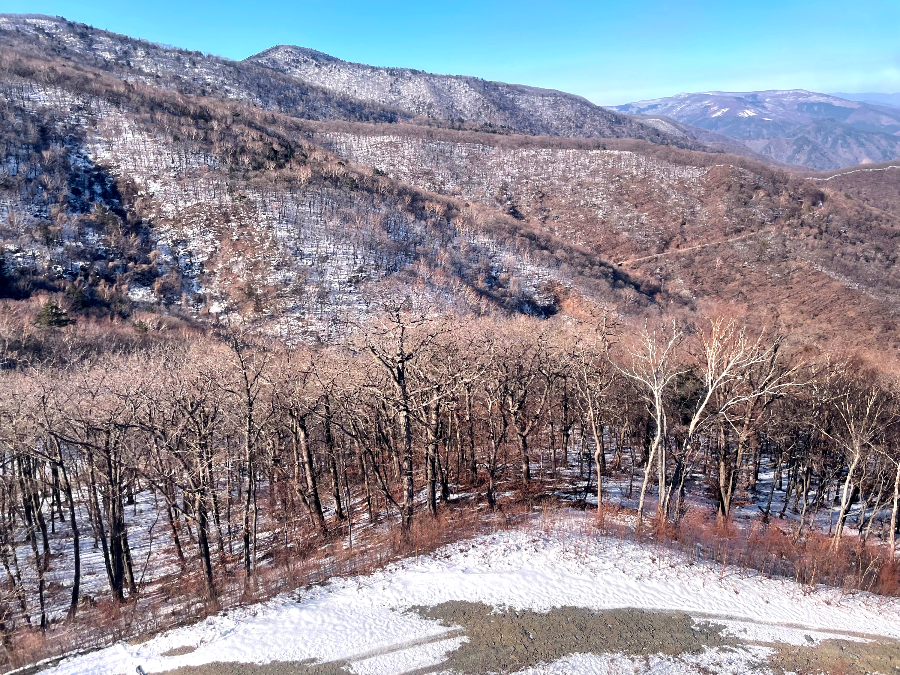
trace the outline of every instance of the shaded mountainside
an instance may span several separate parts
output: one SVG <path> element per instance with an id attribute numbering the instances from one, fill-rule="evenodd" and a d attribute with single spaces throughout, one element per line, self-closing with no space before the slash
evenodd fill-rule
<path id="1" fill-rule="evenodd" d="M 884 162 L 900 157 L 900 108 L 838 98 L 834 96 L 798 90 L 776 91 L 753 92 L 709 92 L 676 96 L 621 105 L 613 108 L 623 113 L 662 116 L 736 139 L 752 151 L 786 164 L 802 165 L 821 170 L 830 170 L 856 164 Z"/>
<path id="2" fill-rule="evenodd" d="M 589 137 L 636 138 L 691 147 L 701 147 L 693 138 L 681 133 L 673 134 L 629 117 L 597 106 L 581 97 L 557 91 L 484 80 L 475 77 L 438 75 L 406 68 L 385 68 L 347 62 L 311 49 L 281 45 L 252 56 L 247 61 L 265 66 L 321 88 L 363 101 L 401 109 L 408 114 L 497 129 L 506 129 L 517 133 L 572 137 Z"/>
<path id="3" fill-rule="evenodd" d="M 412 294 L 431 304 L 464 312 L 519 312 L 541 315 L 557 313 L 569 293 L 614 305 L 628 297 L 632 307 L 652 303 L 653 287 L 642 288 L 600 257 L 510 217 L 425 192 L 359 168 L 307 142 L 297 120 L 246 106 L 201 99 L 136 83 L 124 83 L 105 74 L 56 62 L 52 68 L 0 51 L 5 68 L 0 79 L 8 132 L 4 139 L 2 202 L 5 213 L 3 276 L 6 295 L 22 297 L 38 291 L 67 293 L 81 309 L 118 311 L 134 303 L 199 314 L 230 308 L 268 317 L 285 332 L 326 337 L 342 330 L 340 321 L 385 296 Z"/>
<path id="4" fill-rule="evenodd" d="M 702 150 L 736 155 L 774 166 L 787 167 L 791 166 L 756 152 L 738 140 L 723 134 L 717 133 L 701 127 L 683 123 L 668 117 L 657 115 L 633 115 L 637 119 L 669 134 L 695 140 L 703 145 Z M 804 168 L 800 165 L 793 168 Z"/>

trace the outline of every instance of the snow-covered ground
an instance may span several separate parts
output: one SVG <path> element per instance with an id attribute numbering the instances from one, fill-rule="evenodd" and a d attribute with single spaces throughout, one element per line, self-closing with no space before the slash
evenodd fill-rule
<path id="1" fill-rule="evenodd" d="M 220 614 L 191 627 L 174 630 L 137 645 L 121 643 L 96 652 L 66 660 L 44 672 L 48 675 L 110 675 L 136 672 L 139 665 L 147 674 L 212 663 L 331 662 L 359 675 L 447 671 L 446 659 L 470 638 L 462 628 L 423 617 L 423 609 L 451 602 L 481 603 L 492 608 L 547 612 L 556 608 L 582 608 L 597 611 L 619 608 L 687 612 L 697 624 L 710 621 L 722 635 L 740 642 L 726 648 L 704 647 L 701 653 L 628 655 L 617 653 L 571 653 L 549 663 L 525 664 L 527 673 L 615 672 L 684 673 L 769 672 L 763 661 L 781 645 L 813 645 L 827 639 L 900 638 L 900 601 L 862 593 L 847 595 L 836 589 L 810 589 L 788 581 L 745 575 L 737 570 L 691 562 L 688 558 L 644 544 L 596 536 L 585 514 L 567 513 L 552 520 L 535 521 L 526 528 L 483 536 L 445 547 L 431 555 L 407 559 L 368 576 L 333 580 L 327 585 L 281 596 L 269 602 Z"/>

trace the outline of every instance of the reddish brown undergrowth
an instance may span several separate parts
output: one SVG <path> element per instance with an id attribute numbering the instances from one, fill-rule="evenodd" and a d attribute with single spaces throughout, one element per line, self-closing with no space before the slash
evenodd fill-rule
<path id="1" fill-rule="evenodd" d="M 806 531 L 800 537 L 791 529 L 774 522 L 767 525 L 758 520 L 742 528 L 732 522 L 720 522 L 712 509 L 693 507 L 675 524 L 669 523 L 653 529 L 646 534 L 669 548 L 677 549 L 691 556 L 692 560 L 714 562 L 722 565 L 723 574 L 756 572 L 770 578 L 776 577 L 794 580 L 811 591 L 821 585 L 839 588 L 846 592 L 865 591 L 888 596 L 900 596 L 900 568 L 889 556 L 883 545 L 864 542 L 856 537 L 845 537 L 835 550 L 832 537 L 815 531 Z"/>

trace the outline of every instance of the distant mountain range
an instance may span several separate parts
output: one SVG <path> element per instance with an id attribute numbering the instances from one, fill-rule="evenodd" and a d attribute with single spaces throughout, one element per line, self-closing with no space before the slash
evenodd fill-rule
<path id="1" fill-rule="evenodd" d="M 855 164 L 886 162 L 900 157 L 900 108 L 846 99 L 802 90 L 770 90 L 753 92 L 719 92 L 685 93 L 670 97 L 630 103 L 613 107 L 617 112 L 642 116 L 661 116 L 735 139 L 748 149 L 782 163 L 807 166 L 819 170 L 831 170 Z"/>
<path id="2" fill-rule="evenodd" d="M 877 105 L 887 105 L 895 107 L 900 107 L 900 93 L 895 93 L 891 94 L 885 93 L 858 93 L 854 94 L 848 93 L 832 93 L 829 95 L 853 101 L 859 101 Z"/>

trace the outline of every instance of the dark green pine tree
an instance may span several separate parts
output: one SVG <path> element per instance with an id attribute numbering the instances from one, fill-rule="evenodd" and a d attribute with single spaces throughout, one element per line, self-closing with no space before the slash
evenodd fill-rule
<path id="1" fill-rule="evenodd" d="M 38 325 L 50 327 L 63 327 L 75 323 L 74 319 L 70 318 L 67 312 L 61 308 L 53 301 L 48 301 L 43 306 L 36 318 L 35 323 Z"/>

